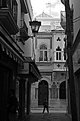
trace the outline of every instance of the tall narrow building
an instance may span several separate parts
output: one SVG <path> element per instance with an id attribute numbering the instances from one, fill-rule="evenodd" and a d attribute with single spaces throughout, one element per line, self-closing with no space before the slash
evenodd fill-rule
<path id="1" fill-rule="evenodd" d="M 64 54 L 65 42 L 65 32 L 63 28 L 61 27 L 60 23 L 60 19 L 56 18 L 54 18 L 51 16 L 50 16 L 43 12 L 43 13 L 36 17 L 36 20 L 41 21 L 41 27 L 39 32 L 37 36 L 36 37 L 34 46 L 35 54 L 35 60 L 42 77 L 38 82 L 32 84 L 31 91 L 31 109 L 32 113 L 35 109 L 35 111 L 42 111 L 42 106 L 45 98 L 47 99 L 49 106 L 49 110 L 52 111 L 66 111 L 67 107 L 67 73 L 67 69 L 65 64 L 66 60 L 66 55 Z"/>

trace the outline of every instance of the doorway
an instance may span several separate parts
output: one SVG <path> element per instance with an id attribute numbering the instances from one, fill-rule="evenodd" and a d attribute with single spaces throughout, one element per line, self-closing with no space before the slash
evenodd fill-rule
<path id="1" fill-rule="evenodd" d="M 0 119 L 2 119 L 4 121 L 7 119 L 7 110 L 6 110 L 8 98 L 9 85 L 10 79 L 10 73 L 11 71 L 7 68 L 1 65 L 0 66 L 0 114 L 1 112 Z"/>
<path id="2" fill-rule="evenodd" d="M 38 103 L 39 107 L 41 105 L 43 105 L 44 99 L 47 99 L 47 103 L 48 101 L 48 93 L 49 95 L 48 90 L 48 82 L 44 80 L 43 79 L 40 83 L 39 81 L 38 90 Z"/>
<path id="3" fill-rule="evenodd" d="M 60 95 L 60 99 L 66 99 L 66 81 L 63 81 L 60 85 L 60 91 L 59 89 L 60 94 L 58 95 Z"/>

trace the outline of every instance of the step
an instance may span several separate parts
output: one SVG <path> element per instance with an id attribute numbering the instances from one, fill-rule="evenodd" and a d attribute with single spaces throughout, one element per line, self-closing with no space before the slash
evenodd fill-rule
<path id="1" fill-rule="evenodd" d="M 57 107 L 59 108 L 55 107 L 57 108 L 49 108 L 49 112 L 51 113 L 55 112 L 54 113 L 58 112 L 56 113 L 66 113 L 67 112 L 66 108 L 61 108 Z M 31 108 L 31 112 L 34 113 L 42 113 L 43 112 L 43 108 Z M 46 110 L 45 112 L 47 112 Z"/>

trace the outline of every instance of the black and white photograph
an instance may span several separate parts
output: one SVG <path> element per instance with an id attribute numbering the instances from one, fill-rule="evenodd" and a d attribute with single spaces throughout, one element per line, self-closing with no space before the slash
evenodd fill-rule
<path id="1" fill-rule="evenodd" d="M 0 121 L 80 121 L 80 42 L 80 0 L 0 0 Z"/>

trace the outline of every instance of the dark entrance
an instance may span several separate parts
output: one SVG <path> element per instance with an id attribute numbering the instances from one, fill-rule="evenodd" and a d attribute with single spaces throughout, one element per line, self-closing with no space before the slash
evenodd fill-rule
<path id="1" fill-rule="evenodd" d="M 58 95 L 60 95 L 60 99 L 66 99 L 66 81 L 63 81 L 60 85 L 60 92 L 59 90 L 60 94 Z"/>
<path id="2" fill-rule="evenodd" d="M 43 80 L 39 83 L 38 88 L 38 105 L 43 105 L 43 102 L 45 98 L 46 98 L 48 102 L 48 85 L 47 81 Z"/>
<path id="3" fill-rule="evenodd" d="M 10 76 L 11 69 L 10 71 L 7 67 L 6 69 L 5 67 L 0 65 L 0 115 L 1 113 L 0 118 L 1 120 L 5 121 L 7 117 L 7 109 L 6 111 L 8 97 L 9 85 L 9 81 L 11 81 L 10 78 L 11 74 Z"/>

